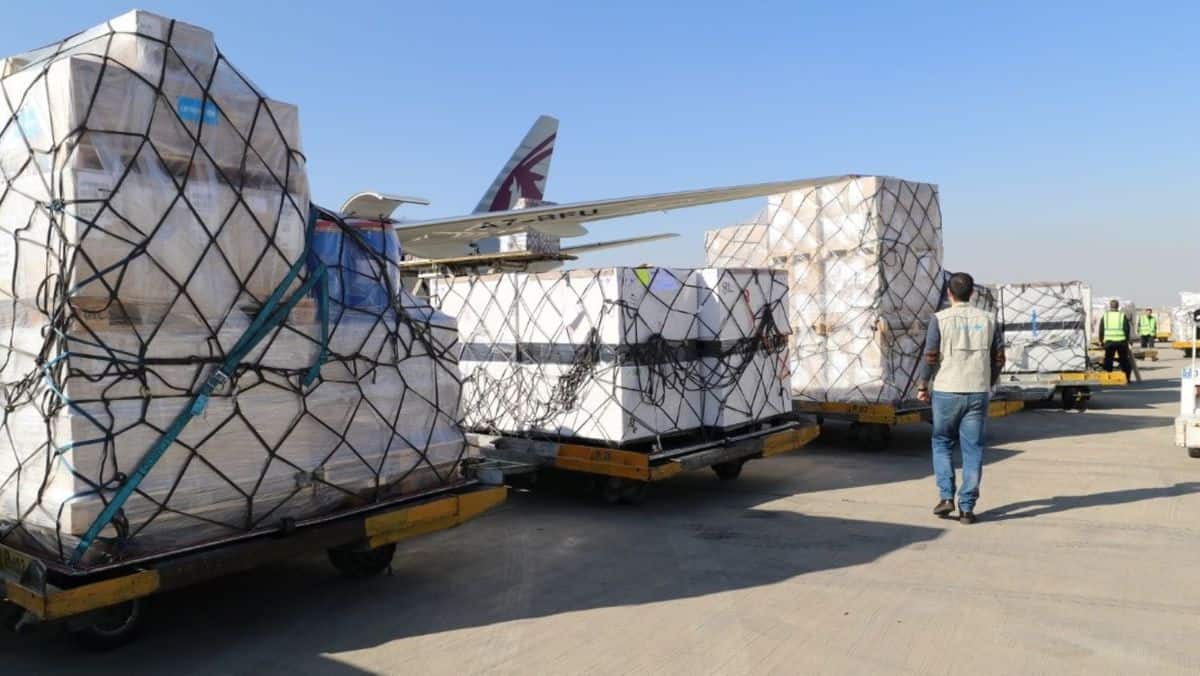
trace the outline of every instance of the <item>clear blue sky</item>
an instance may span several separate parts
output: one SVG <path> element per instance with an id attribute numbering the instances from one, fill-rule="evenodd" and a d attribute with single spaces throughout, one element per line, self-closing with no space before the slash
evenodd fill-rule
<path id="1" fill-rule="evenodd" d="M 547 198 L 564 201 L 848 172 L 888 174 L 938 183 L 941 189 L 948 266 L 1001 282 L 1084 278 L 1098 290 L 1158 304 L 1171 303 L 1180 289 L 1198 289 L 1200 161 L 1200 51 L 1198 5 L 1131 3 L 1003 3 L 743 2 L 691 3 L 686 11 L 666 2 L 562 2 L 176 2 L 163 0 L 142 7 L 212 29 L 224 53 L 271 96 L 300 104 L 315 199 L 330 206 L 365 187 L 430 197 L 435 205 L 407 214 L 439 216 L 468 212 L 536 114 L 552 113 L 563 121 Z M 749 217 L 760 205 L 743 202 L 594 224 L 591 240 L 674 229 L 684 238 L 591 256 L 587 264 L 634 263 L 701 264 L 703 231 Z M 0 32 L 5 54 L 57 40 L 131 8 L 122 2 L 43 0 L 7 10 Z"/>

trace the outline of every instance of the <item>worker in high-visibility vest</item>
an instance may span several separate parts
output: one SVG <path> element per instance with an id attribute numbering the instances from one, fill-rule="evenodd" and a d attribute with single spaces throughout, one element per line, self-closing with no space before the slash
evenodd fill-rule
<path id="1" fill-rule="evenodd" d="M 1158 325 L 1152 309 L 1147 309 L 1145 314 L 1139 318 L 1139 334 L 1141 341 L 1141 347 L 1144 349 L 1154 347 L 1157 337 Z"/>
<path id="2" fill-rule="evenodd" d="M 1114 356 L 1118 357 L 1121 369 L 1125 374 L 1127 379 L 1131 376 L 1132 368 L 1132 358 L 1130 353 L 1129 344 L 1131 340 L 1131 330 L 1129 317 L 1120 310 L 1119 300 L 1112 300 L 1100 323 L 1098 332 L 1105 351 L 1103 366 L 1106 372 L 1112 372 Z"/>

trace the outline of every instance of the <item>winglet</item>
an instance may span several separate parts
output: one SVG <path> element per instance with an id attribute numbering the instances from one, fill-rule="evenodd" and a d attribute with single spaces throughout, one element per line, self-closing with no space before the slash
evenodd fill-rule
<path id="1" fill-rule="evenodd" d="M 474 213 L 511 210 L 517 207 L 518 200 L 543 201 L 559 122 L 555 117 L 543 115 L 538 118 L 475 208 Z"/>

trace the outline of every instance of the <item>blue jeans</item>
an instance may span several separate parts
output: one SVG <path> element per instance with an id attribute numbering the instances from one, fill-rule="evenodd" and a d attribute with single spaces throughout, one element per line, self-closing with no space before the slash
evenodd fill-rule
<path id="1" fill-rule="evenodd" d="M 954 500 L 956 492 L 955 474 L 952 457 L 954 446 L 959 445 L 962 455 L 962 486 L 958 493 L 958 505 L 961 512 L 973 512 L 978 497 L 982 472 L 986 422 L 990 398 L 988 393 L 951 393 L 934 391 L 932 396 L 933 431 L 932 442 L 932 462 L 941 500 Z"/>

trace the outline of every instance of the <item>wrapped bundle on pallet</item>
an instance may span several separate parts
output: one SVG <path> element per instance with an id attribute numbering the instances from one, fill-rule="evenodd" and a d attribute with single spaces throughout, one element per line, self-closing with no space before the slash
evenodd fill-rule
<path id="1" fill-rule="evenodd" d="M 1200 292 L 1186 292 L 1180 292 L 1180 305 L 1172 310 L 1171 340 L 1175 342 L 1185 342 L 1200 339 L 1200 330 L 1196 329 L 1197 324 L 1194 320 L 1193 315 L 1200 307 Z"/>
<path id="2" fill-rule="evenodd" d="M 1003 330 L 1006 362 L 1004 373 L 1050 373 L 1087 371 L 1088 362 L 1088 332 L 1087 309 L 1091 305 L 1090 288 L 1079 282 L 1048 282 L 1021 284 L 1003 284 L 999 286 L 1000 323 Z"/>
<path id="3" fill-rule="evenodd" d="M 451 351 L 456 339 L 454 321 L 399 293 L 395 233 L 332 220 L 319 223 L 311 210 L 296 107 L 266 98 L 218 52 L 209 31 L 137 10 L 49 47 L 5 60 L 0 74 L 0 257 L 7 272 L 0 281 L 0 382 L 6 408 L 0 415 L 0 541 L 79 566 L 163 551 L 281 524 L 449 481 L 465 443 L 455 423 L 459 385 Z"/>
<path id="4" fill-rule="evenodd" d="M 532 274 L 505 274 L 437 280 L 431 284 L 431 299 L 442 311 L 457 317 L 462 345 L 463 419 L 466 428 L 484 432 L 591 440 L 621 445 L 713 427 L 725 429 L 789 412 L 782 355 L 786 286 L 779 274 L 756 270 L 690 270 L 659 268 L 603 268 Z"/>
<path id="5" fill-rule="evenodd" d="M 853 177 L 769 198 L 767 207 L 749 223 L 709 232 L 705 243 L 709 265 L 764 266 L 789 273 L 789 300 L 791 389 L 793 397 L 801 401 L 871 403 L 897 403 L 914 397 L 915 379 L 928 319 L 939 307 L 943 286 L 941 220 L 936 186 L 884 177 Z"/>

